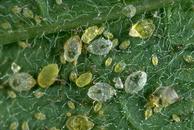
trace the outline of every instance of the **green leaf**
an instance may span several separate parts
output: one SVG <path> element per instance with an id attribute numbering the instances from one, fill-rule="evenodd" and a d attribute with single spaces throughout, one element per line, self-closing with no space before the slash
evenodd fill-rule
<path id="1" fill-rule="evenodd" d="M 104 128 L 108 130 L 164 130 L 192 130 L 194 121 L 193 114 L 194 110 L 193 75 L 193 64 L 188 64 L 183 61 L 183 54 L 193 54 L 193 35 L 194 13 L 193 8 L 194 2 L 191 0 L 132 0 L 128 1 L 112 0 L 85 0 L 81 1 L 77 0 L 65 0 L 60 6 L 53 0 L 1 0 L 0 3 L 0 98 L 0 130 L 7 130 L 12 122 L 17 121 L 20 129 L 23 121 L 28 121 L 30 129 L 44 130 L 53 127 L 66 130 L 65 123 L 68 117 L 65 113 L 69 112 L 73 115 L 86 115 L 95 124 L 94 129 Z M 114 35 L 114 38 L 118 38 L 120 43 L 125 40 L 130 40 L 131 43 L 129 48 L 125 50 L 120 50 L 116 47 L 107 56 L 96 56 L 85 51 L 84 48 L 76 66 L 71 63 L 64 64 L 60 63 L 60 56 L 63 51 L 63 45 L 68 38 L 75 34 L 81 36 L 85 28 L 93 25 L 104 26 Z M 120 76 L 123 82 L 130 73 L 139 70 L 143 70 L 148 73 L 148 81 L 144 89 L 137 94 L 132 95 L 126 94 L 124 90 L 117 90 L 117 95 L 111 100 L 104 103 L 102 108 L 103 114 L 98 114 L 93 111 L 94 103 L 87 95 L 88 88 L 98 81 L 107 82 L 114 87 L 113 77 Z M 16 93 L 16 99 L 9 98 L 7 92 L 12 89 L 4 83 L 12 73 L 10 65 L 14 62 L 21 67 L 21 72 L 26 72 L 32 75 L 35 79 L 43 66 L 51 63 L 55 63 L 59 65 L 60 70 L 58 79 L 52 86 L 47 89 L 42 89 L 37 85 L 31 91 L 27 92 Z M 159 86 L 173 86 L 180 97 L 180 100 L 166 108 L 162 109 L 161 113 L 157 113 L 146 120 L 144 118 L 145 105 L 150 94 Z M 130 26 L 143 18 L 153 19 L 156 29 L 152 37 L 144 40 L 128 36 Z M 83 88 L 78 88 L 73 82 L 69 81 L 69 73 L 77 68 L 79 74 L 90 71 L 93 75 L 93 82 L 89 85 Z M 34 18 L 28 18 L 20 14 L 15 14 L 11 11 L 15 5 L 22 8 L 27 8 L 31 10 L 34 16 L 40 16 L 41 23 L 37 23 Z M 129 4 L 133 4 L 137 10 L 137 14 L 131 19 L 125 17 L 121 12 L 122 8 Z M 126 68 L 122 73 L 118 74 L 113 72 L 114 65 L 122 60 L 127 64 Z M 46 120 L 42 121 L 36 120 L 33 115 L 38 112 L 43 112 L 46 116 Z M 152 53 L 158 56 L 159 62 L 157 66 L 152 65 L 151 60 Z M 113 58 L 113 65 L 109 67 L 104 67 L 104 62 L 109 57 Z M 176 123 L 171 121 L 172 114 L 180 115 L 181 121 Z M 31 46 L 23 49 L 17 44 L 22 41 L 28 42 Z M 70 110 L 66 104 L 70 100 L 74 102 L 76 107 L 75 110 Z M 45 95 L 39 98 L 33 94 L 37 92 L 41 92 Z M 5 25 L 11 25 L 11 28 L 6 28 Z"/>

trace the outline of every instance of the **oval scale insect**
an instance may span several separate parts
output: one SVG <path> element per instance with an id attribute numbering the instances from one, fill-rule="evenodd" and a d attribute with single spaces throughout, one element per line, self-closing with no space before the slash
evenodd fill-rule
<path id="1" fill-rule="evenodd" d="M 123 70 L 124 72 L 124 70 L 126 67 L 126 63 L 123 61 L 121 61 L 117 63 L 114 68 L 114 72 L 117 73 L 121 73 Z"/>
<path id="2" fill-rule="evenodd" d="M 90 130 L 94 127 L 94 123 L 93 122 L 89 120 L 87 116 L 80 115 L 76 115 L 76 116 L 69 117 L 67 121 L 66 120 L 66 125 L 68 129 L 69 130 Z"/>
<path id="3" fill-rule="evenodd" d="M 87 95 L 92 99 L 95 101 L 101 102 L 105 102 L 110 99 L 115 95 L 116 95 L 116 90 L 110 85 L 107 83 L 99 82 L 89 88 Z"/>
<path id="4" fill-rule="evenodd" d="M 56 64 L 50 64 L 48 65 L 43 67 L 43 68 L 39 74 L 38 77 L 37 81 L 38 81 L 39 86 L 43 88 L 47 88 L 52 85 L 55 81 L 57 77 L 59 72 L 58 65 Z"/>
<path id="5" fill-rule="evenodd" d="M 113 58 L 109 57 L 105 60 L 105 66 L 107 67 L 111 65 L 112 63 L 112 59 Z"/>
<path id="6" fill-rule="evenodd" d="M 87 47 L 87 51 L 88 51 L 93 54 L 98 55 L 107 55 L 110 51 L 112 47 L 112 42 L 109 40 L 107 40 L 103 38 L 100 38 L 95 40 Z"/>
<path id="7" fill-rule="evenodd" d="M 138 92 L 143 89 L 143 88 L 146 84 L 147 80 L 147 74 L 143 71 L 136 71 L 138 72 L 134 72 L 128 76 L 125 82 L 125 92 L 128 93 L 133 94 Z"/>
<path id="8" fill-rule="evenodd" d="M 46 115 L 44 113 L 40 112 L 34 114 L 34 118 L 38 120 L 45 120 L 46 119 Z"/>
<path id="9" fill-rule="evenodd" d="M 67 104 L 70 109 L 75 109 L 75 105 L 72 101 L 68 101 Z"/>
<path id="10" fill-rule="evenodd" d="M 64 47 L 64 57 L 63 57 L 65 61 L 70 62 L 74 62 L 72 63 L 77 64 L 77 61 L 81 53 L 82 47 L 82 43 L 79 36 L 77 35 L 71 37 L 65 42 Z"/>
<path id="11" fill-rule="evenodd" d="M 21 126 L 21 129 L 24 130 L 30 130 L 29 125 L 27 121 L 24 121 Z"/>
<path id="12" fill-rule="evenodd" d="M 83 34 L 81 38 L 81 39 L 84 43 L 89 44 L 92 40 L 96 39 L 94 38 L 101 34 L 103 33 L 104 29 L 104 27 L 97 28 L 99 27 L 96 26 L 90 26 L 92 27 L 88 27 Z"/>
<path id="13" fill-rule="evenodd" d="M 92 80 L 92 73 L 91 72 L 87 72 L 82 74 L 76 79 L 76 85 L 79 87 L 84 87 L 88 85 Z"/>
<path id="14" fill-rule="evenodd" d="M 143 19 L 145 20 L 141 20 L 137 22 L 137 23 L 132 26 L 129 32 L 129 35 L 133 37 L 139 37 L 143 39 L 145 39 L 151 37 L 151 36 L 153 33 L 155 29 L 155 25 L 154 25 L 152 20 L 150 19 Z"/>
<path id="15" fill-rule="evenodd" d="M 12 89 L 18 92 L 24 91 L 28 91 L 35 86 L 36 82 L 36 81 L 30 74 L 22 72 L 23 73 L 15 73 L 8 79 L 9 85 Z"/>
<path id="16" fill-rule="evenodd" d="M 99 112 L 100 111 L 102 107 L 102 103 L 101 102 L 97 102 L 94 106 L 93 110 L 94 108 L 94 112 Z"/>
<path id="17" fill-rule="evenodd" d="M 135 16 L 136 12 L 136 7 L 131 4 L 130 4 L 126 6 L 122 9 L 121 13 L 122 11 L 122 14 L 126 16 L 126 17 L 133 18 L 131 17 Z"/>

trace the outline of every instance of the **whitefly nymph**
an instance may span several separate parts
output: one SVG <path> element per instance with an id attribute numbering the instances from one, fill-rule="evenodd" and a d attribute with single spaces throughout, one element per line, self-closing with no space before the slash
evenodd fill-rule
<path id="1" fill-rule="evenodd" d="M 110 99 L 115 95 L 116 95 L 116 91 L 112 86 L 107 83 L 101 82 L 99 82 L 89 88 L 87 95 L 92 99 L 95 101 L 101 102 L 105 102 Z"/>
<path id="2" fill-rule="evenodd" d="M 143 71 L 136 71 L 138 72 L 134 72 L 128 76 L 125 82 L 125 89 L 126 93 L 134 94 L 139 92 L 139 91 L 143 89 L 143 88 L 146 84 L 147 80 L 147 74 Z"/>
<path id="3" fill-rule="evenodd" d="M 103 38 L 100 38 L 95 40 L 87 47 L 87 51 L 88 51 L 93 54 L 98 55 L 107 55 L 110 51 L 112 47 L 112 42 L 109 40 L 107 40 Z"/>
<path id="4" fill-rule="evenodd" d="M 12 89 L 18 92 L 27 91 L 28 91 L 35 86 L 36 82 L 36 81 L 31 75 L 27 73 L 22 72 L 20 73 L 15 73 L 8 79 L 9 85 Z"/>
<path id="5" fill-rule="evenodd" d="M 82 47 L 82 43 L 80 37 L 77 35 L 71 37 L 65 42 L 64 47 L 64 60 L 69 61 L 67 62 L 72 62 L 76 63 L 79 56 L 80 56 Z"/>

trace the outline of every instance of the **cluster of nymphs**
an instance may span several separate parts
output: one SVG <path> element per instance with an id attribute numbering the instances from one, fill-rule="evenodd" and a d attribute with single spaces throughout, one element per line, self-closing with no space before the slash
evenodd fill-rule
<path id="1" fill-rule="evenodd" d="M 102 106 L 101 102 L 102 103 L 107 101 L 116 96 L 117 89 L 123 89 L 126 93 L 133 94 L 137 93 L 143 89 L 147 82 L 147 73 L 143 71 L 136 71 L 127 76 L 123 84 L 121 77 L 113 77 L 114 87 L 109 84 L 105 82 L 98 82 L 92 85 L 93 75 L 91 72 L 85 72 L 80 75 L 77 75 L 76 71 L 72 71 L 69 76 L 70 81 L 75 83 L 77 87 L 82 88 L 91 85 L 88 89 L 87 96 L 98 103 L 94 108 L 95 111 L 99 111 Z M 102 56 L 106 56 L 114 47 L 118 46 L 118 39 L 114 38 L 112 33 L 105 29 L 105 27 L 91 26 L 86 29 L 81 37 L 77 35 L 75 35 L 66 40 L 64 44 L 64 51 L 60 58 L 61 63 L 71 62 L 72 63 L 77 64 L 79 56 L 81 55 L 83 46 L 85 47 L 88 52 L 94 55 Z M 59 72 L 58 64 L 49 64 L 43 67 L 39 74 L 38 73 L 37 81 L 28 73 L 20 72 L 20 68 L 17 64 L 13 63 L 11 68 L 14 73 L 8 80 L 9 86 L 14 90 L 19 92 L 23 91 L 27 91 L 34 87 L 37 82 L 40 87 L 47 88 L 55 82 Z M 145 115 L 146 120 L 150 116 L 155 112 L 160 112 L 161 108 L 166 107 L 171 104 L 175 102 L 179 98 L 176 92 L 172 87 L 160 87 L 151 95 L 146 106 Z M 143 19 L 132 25 L 129 31 L 129 35 L 133 37 L 138 37 L 143 39 L 148 38 L 152 35 L 155 29 L 155 26 L 152 20 L 148 19 Z M 80 115 L 72 116 L 67 120 L 66 125 L 69 130 L 89 130 L 93 128 L 94 124 L 86 116 Z M 121 73 L 125 69 L 126 65 L 125 61 L 121 61 L 114 65 L 114 73 Z M 119 49 L 127 49 L 130 45 L 130 40 L 125 40 L 119 45 Z M 125 15 L 132 17 L 134 14 L 134 7 L 130 5 L 123 9 L 123 13 L 128 12 L 131 8 L 133 12 Z M 112 58 L 108 56 L 104 64 L 107 67 L 111 66 L 112 62 Z M 152 61 L 153 65 L 158 65 L 158 58 L 154 53 L 152 56 Z M 73 104 L 69 103 L 70 108 L 74 109 L 75 108 Z M 67 113 L 67 115 L 71 116 L 71 113 Z"/>

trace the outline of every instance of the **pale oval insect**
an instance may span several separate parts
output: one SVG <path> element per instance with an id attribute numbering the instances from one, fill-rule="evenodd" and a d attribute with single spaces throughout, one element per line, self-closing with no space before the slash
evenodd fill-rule
<path id="1" fill-rule="evenodd" d="M 99 38 L 99 39 L 94 40 L 87 48 L 88 51 L 93 54 L 98 55 L 107 55 L 110 51 L 112 47 L 112 42 L 109 40 L 107 40 L 103 38 Z"/>
<path id="2" fill-rule="evenodd" d="M 15 73 L 8 79 L 9 85 L 12 89 L 18 92 L 24 91 L 28 91 L 35 86 L 36 82 L 36 81 L 30 74 L 22 72 L 23 73 Z"/>
<path id="3" fill-rule="evenodd" d="M 82 47 L 82 43 L 79 36 L 77 35 L 71 37 L 65 42 L 64 47 L 64 59 L 69 62 L 73 62 L 76 63 L 81 53 Z"/>
<path id="4" fill-rule="evenodd" d="M 192 55 L 185 55 L 184 54 L 183 59 L 185 62 L 191 64 L 189 63 L 194 63 L 194 57 L 193 59 Z"/>
<path id="5" fill-rule="evenodd" d="M 176 122 L 180 122 L 181 120 L 180 116 L 176 114 L 172 114 L 172 121 Z"/>
<path id="6" fill-rule="evenodd" d="M 40 112 L 34 114 L 34 118 L 37 120 L 46 120 L 46 115 L 44 113 Z"/>
<path id="7" fill-rule="evenodd" d="M 88 85 L 92 80 L 92 73 L 91 72 L 87 72 L 82 74 L 76 79 L 76 85 L 79 87 L 84 87 Z"/>
<path id="8" fill-rule="evenodd" d="M 8 90 L 7 94 L 8 96 L 9 97 L 13 99 L 17 97 L 16 93 L 14 91 Z"/>
<path id="9" fill-rule="evenodd" d="M 21 69 L 21 67 L 14 62 L 11 64 L 11 71 L 12 69 L 13 73 L 16 73 L 20 71 Z"/>
<path id="10" fill-rule="evenodd" d="M 103 32 L 104 37 L 108 39 L 113 39 L 114 37 L 114 35 L 110 32 L 107 30 Z"/>
<path id="11" fill-rule="evenodd" d="M 78 77 L 78 75 L 76 71 L 74 70 L 70 73 L 69 78 L 69 80 L 75 82 Z"/>
<path id="12" fill-rule="evenodd" d="M 128 48 L 129 48 L 130 44 L 130 40 L 126 40 L 124 41 L 119 45 L 119 49 L 124 50 Z"/>
<path id="13" fill-rule="evenodd" d="M 28 121 L 24 121 L 21 126 L 21 129 L 24 130 L 30 130 L 29 126 Z"/>
<path id="14" fill-rule="evenodd" d="M 97 102 L 94 106 L 93 110 L 94 108 L 94 112 L 99 112 L 100 111 L 102 107 L 102 103 L 101 102 Z"/>
<path id="15" fill-rule="evenodd" d="M 70 109 L 75 109 L 75 105 L 74 102 L 70 101 L 68 101 L 67 104 Z"/>
<path id="16" fill-rule="evenodd" d="M 81 38 L 81 39 L 84 43 L 88 44 L 93 40 L 104 31 L 104 27 L 99 28 L 96 26 L 90 26 L 92 27 L 88 27 L 84 32 Z"/>
<path id="17" fill-rule="evenodd" d="M 115 77 L 113 80 L 114 84 L 115 83 L 114 87 L 115 85 L 115 88 L 119 89 L 123 89 L 124 87 L 123 83 L 120 77 Z"/>
<path id="18" fill-rule="evenodd" d="M 52 85 L 55 81 L 58 75 L 59 71 L 58 65 L 56 64 L 49 64 L 46 66 L 44 66 L 40 73 L 39 72 L 38 79 L 37 78 L 39 86 L 43 88 L 47 88 Z"/>
<path id="19" fill-rule="evenodd" d="M 122 14 L 126 16 L 126 17 L 133 18 L 131 17 L 135 16 L 136 12 L 136 7 L 131 4 L 130 4 L 126 6 L 122 9 L 121 13 L 122 11 Z"/>
<path id="20" fill-rule="evenodd" d="M 152 54 L 151 60 L 153 65 L 156 66 L 157 66 L 159 61 L 158 62 L 158 58 L 156 54 Z"/>
<path id="21" fill-rule="evenodd" d="M 152 108 L 148 108 L 150 107 L 146 108 L 145 112 L 144 110 L 144 114 L 145 120 L 146 120 L 153 115 L 153 113 Z"/>
<path id="22" fill-rule="evenodd" d="M 155 26 L 152 20 L 150 19 L 143 19 L 145 20 L 141 20 L 137 22 L 137 23 L 132 26 L 129 32 L 129 35 L 133 37 L 139 37 L 143 39 L 151 37 L 155 29 Z"/>
<path id="23" fill-rule="evenodd" d="M 153 94 L 158 96 L 159 98 L 160 96 L 161 103 L 163 107 L 166 107 L 176 102 L 179 98 L 178 94 L 177 93 L 174 88 L 170 87 L 160 87 L 158 88 L 157 88 Z"/>
<path id="24" fill-rule="evenodd" d="M 114 68 L 114 72 L 119 73 L 121 73 L 123 70 L 124 72 L 124 70 L 126 67 L 126 63 L 123 61 L 121 61 L 117 63 Z"/>
<path id="25" fill-rule="evenodd" d="M 17 130 L 19 125 L 19 123 L 15 121 L 16 122 L 12 122 L 9 127 L 9 130 Z"/>
<path id="26" fill-rule="evenodd" d="M 105 60 L 105 66 L 107 67 L 111 65 L 112 63 L 112 59 L 113 58 L 109 57 Z"/>
<path id="27" fill-rule="evenodd" d="M 137 93 L 141 90 L 142 90 L 145 85 L 146 85 L 147 79 L 147 74 L 143 71 L 136 71 L 138 72 L 134 72 L 128 76 L 125 82 L 125 92 L 128 93 L 133 94 Z"/>
<path id="28" fill-rule="evenodd" d="M 113 43 L 112 48 L 116 48 L 114 47 L 118 46 L 119 42 L 120 41 L 116 38 L 112 40 L 112 45 Z"/>
<path id="29" fill-rule="evenodd" d="M 87 95 L 92 99 L 99 102 L 105 102 L 110 99 L 115 95 L 116 95 L 116 90 L 110 85 L 107 83 L 99 82 L 89 88 Z"/>
<path id="30" fill-rule="evenodd" d="M 80 115 L 76 115 L 76 116 L 69 117 L 67 121 L 66 120 L 66 125 L 68 129 L 69 130 L 90 130 L 94 127 L 94 123 L 92 121 L 91 122 L 87 116 Z"/>

